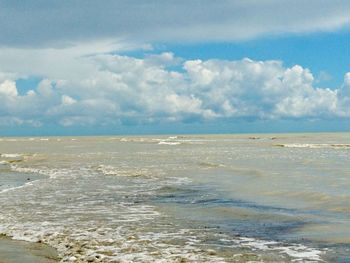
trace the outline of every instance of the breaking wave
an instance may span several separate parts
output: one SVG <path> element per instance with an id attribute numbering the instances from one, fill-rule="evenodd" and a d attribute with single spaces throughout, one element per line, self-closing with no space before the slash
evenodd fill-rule
<path id="1" fill-rule="evenodd" d="M 292 148 L 323 148 L 340 149 L 350 149 L 350 144 L 312 144 L 306 143 L 308 144 L 302 143 L 291 143 L 289 144 L 276 144 L 275 146 L 281 147 Z"/>

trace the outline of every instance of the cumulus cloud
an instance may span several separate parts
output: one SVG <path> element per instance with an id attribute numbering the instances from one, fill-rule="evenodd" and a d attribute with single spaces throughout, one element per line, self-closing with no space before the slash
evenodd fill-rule
<path id="1" fill-rule="evenodd" d="M 16 86 L 15 82 L 9 80 L 5 80 L 4 82 L 0 84 L 0 94 L 7 97 L 16 97 L 18 94 L 16 87 Z"/>
<path id="2" fill-rule="evenodd" d="M 344 82 L 342 86 L 337 92 L 338 98 L 339 98 L 337 106 L 338 111 L 338 115 L 343 116 L 341 117 L 349 118 L 350 114 L 350 72 L 348 73 L 346 73 L 344 77 Z"/>
<path id="3" fill-rule="evenodd" d="M 62 100 L 62 105 L 66 105 L 64 106 L 75 104 L 77 101 L 69 96 L 65 95 L 62 95 L 61 102 Z"/>
<path id="4" fill-rule="evenodd" d="M 60 1 L 28 0 L 24 2 L 17 0 L 1 0 L 0 5 L 0 45 L 4 46 L 59 47 L 67 46 L 72 42 L 94 40 L 104 38 L 122 39 L 147 43 L 173 41 L 232 41 L 254 38 L 263 35 L 290 33 L 299 33 L 325 31 L 330 31 L 348 26 L 350 21 L 350 3 L 346 0 L 292 0 L 246 0 L 224 1 L 198 0 L 191 1 L 179 0 L 162 1 L 156 0 L 140 1 L 118 0 L 106 0 L 102 2 L 97 0 L 64 0 Z"/>
<path id="5" fill-rule="evenodd" d="M 147 56 L 143 59 L 127 56 L 108 54 L 89 55 L 79 62 L 84 64 L 85 73 L 76 75 L 57 73 L 58 78 L 44 78 L 34 90 L 30 90 L 24 95 L 18 94 L 15 79 L 1 80 L 0 85 L 0 111 L 2 116 L 0 125 L 19 125 L 26 124 L 37 126 L 53 123 L 65 126 L 84 125 L 88 126 L 139 123 L 194 122 L 204 122 L 221 119 L 232 120 L 240 118 L 271 120 L 272 119 L 303 119 L 350 118 L 350 72 L 345 75 L 343 86 L 335 90 L 317 87 L 313 75 L 310 70 L 299 65 L 285 67 L 281 61 L 255 61 L 248 58 L 236 61 L 216 60 L 183 60 L 170 53 Z M 180 65 L 183 69 L 175 70 L 168 65 Z"/>
<path id="6" fill-rule="evenodd" d="M 117 55 L 123 51 L 138 50 L 152 50 L 152 44 L 222 41 L 240 41 L 268 35 L 295 34 L 343 29 L 350 25 L 350 2 L 345 0 L 293 0 L 240 0 L 232 1 L 186 0 L 168 1 L 149 0 L 145 1 L 113 0 L 100 1 L 92 0 L 33 1 L 3 0 L 0 5 L 0 126 L 14 126 L 25 125 L 38 126 L 50 124 L 66 126 L 84 125 L 88 126 L 174 122 L 202 122 L 223 119 L 227 120 L 242 119 L 299 119 L 350 118 L 350 73 L 345 75 L 343 85 L 337 89 L 318 88 L 319 80 L 330 78 L 325 74 L 314 77 L 311 71 L 301 65 L 285 67 L 281 61 L 255 61 L 248 58 L 234 61 L 220 60 L 185 60 L 170 52 L 146 55 L 142 58 Z M 41 79 L 37 86 L 22 91 L 16 80 L 30 77 Z"/>

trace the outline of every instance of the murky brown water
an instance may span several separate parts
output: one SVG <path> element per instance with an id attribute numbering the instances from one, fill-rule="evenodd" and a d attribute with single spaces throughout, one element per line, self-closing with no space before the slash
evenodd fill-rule
<path id="1" fill-rule="evenodd" d="M 41 240 L 57 249 L 63 262 L 164 262 L 262 262 L 348 262 L 350 258 L 349 246 L 350 238 L 350 134 L 283 134 L 279 135 L 217 135 L 122 137 L 94 137 L 0 138 L 0 204 L 0 232 L 21 240 L 36 241 Z"/>

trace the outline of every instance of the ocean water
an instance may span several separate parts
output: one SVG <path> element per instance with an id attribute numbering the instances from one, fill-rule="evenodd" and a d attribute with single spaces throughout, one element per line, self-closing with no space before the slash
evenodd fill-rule
<path id="1" fill-rule="evenodd" d="M 342 133 L 325 134 L 229 135 L 154 136 L 134 137 L 92 137 L 0 138 L 0 234 L 6 234 L 16 239 L 34 242 L 43 242 L 57 249 L 62 262 L 350 262 L 350 134 Z"/>

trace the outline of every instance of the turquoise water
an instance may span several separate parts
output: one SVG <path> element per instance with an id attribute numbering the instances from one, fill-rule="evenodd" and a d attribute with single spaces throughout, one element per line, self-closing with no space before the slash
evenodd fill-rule
<path id="1" fill-rule="evenodd" d="M 100 262 L 324 262 L 350 262 L 350 216 L 350 133 L 333 134 L 228 135 L 118 137 L 97 137 L 1 138 L 0 143 L 1 163 L 0 180 L 21 182 L 21 187 L 14 185 L 0 192 L 0 232 L 21 240 L 36 241 L 41 240 L 57 249 L 63 262 L 86 262 L 91 259 Z M 38 175 L 38 180 L 24 184 L 23 177 Z"/>

